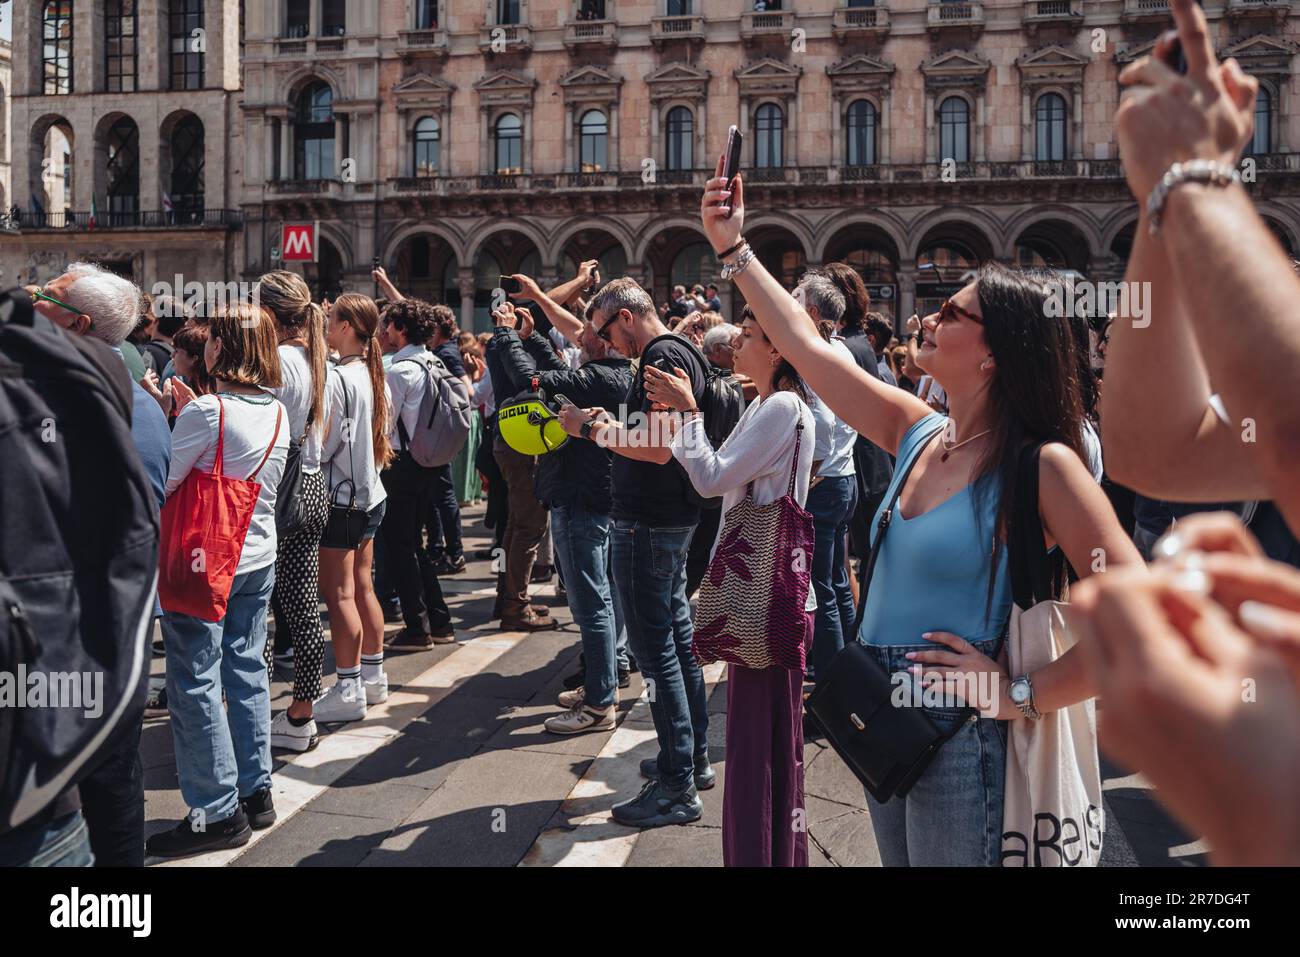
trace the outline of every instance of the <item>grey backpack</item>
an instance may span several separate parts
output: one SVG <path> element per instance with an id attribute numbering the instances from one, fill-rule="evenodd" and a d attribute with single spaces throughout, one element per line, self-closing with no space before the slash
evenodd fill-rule
<path id="1" fill-rule="evenodd" d="M 402 447 L 418 465 L 429 468 L 447 465 L 454 459 L 466 442 L 471 426 L 471 417 L 474 412 L 465 384 L 448 370 L 437 356 L 428 352 L 399 361 L 417 363 L 426 370 L 426 386 L 420 405 L 414 434 L 408 434 L 405 424 L 398 416 L 398 429 Z"/>

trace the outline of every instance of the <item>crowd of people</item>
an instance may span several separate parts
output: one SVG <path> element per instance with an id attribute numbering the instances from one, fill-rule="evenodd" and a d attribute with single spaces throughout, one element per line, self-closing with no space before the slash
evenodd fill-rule
<path id="1" fill-rule="evenodd" d="M 696 647 L 695 600 L 738 561 L 726 518 L 738 508 L 782 507 L 809 520 L 814 544 L 794 619 L 766 624 L 803 648 L 804 670 L 728 662 L 723 849 L 727 865 L 807 865 L 803 783 L 804 705 L 845 647 L 860 642 L 880 668 L 945 686 L 949 701 L 924 705 L 945 743 L 906 796 L 867 802 L 883 865 L 1000 865 L 1008 728 L 1094 698 L 1101 703 L 1102 748 L 1155 782 L 1160 800 L 1226 864 L 1300 863 L 1300 544 L 1300 405 L 1288 385 L 1300 356 L 1300 326 L 1290 317 L 1300 280 L 1230 171 L 1251 132 L 1256 85 L 1234 62 L 1218 63 L 1192 0 L 1173 2 L 1188 71 L 1171 70 L 1172 32 L 1122 74 L 1127 93 L 1116 118 L 1124 169 L 1141 214 L 1125 282 L 1151 284 L 1153 319 L 1054 317 L 1046 305 L 1056 276 L 990 263 L 932 314 L 895 326 L 872 306 L 861 276 L 845 263 L 817 266 L 787 290 L 745 243 L 744 176 L 711 178 L 701 201 L 701 227 L 745 307 L 737 324 L 723 319 L 717 285 L 677 286 L 662 307 L 632 278 L 602 277 L 594 260 L 551 290 L 524 274 L 483 335 L 459 331 L 450 308 L 405 297 L 378 268 L 379 299 L 351 292 L 319 304 L 298 274 L 273 271 L 259 280 L 259 302 L 196 311 L 145 296 L 129 281 L 82 262 L 30 293 L 38 311 L 72 335 L 96 338 L 118 351 L 136 383 L 131 433 L 160 508 L 198 474 L 259 483 L 221 616 L 212 620 L 160 606 L 165 694 L 187 819 L 148 839 L 148 854 L 173 857 L 240 845 L 274 821 L 271 749 L 310 750 L 322 726 L 360 721 L 390 694 L 384 656 L 457 641 L 439 579 L 466 571 L 459 507 L 486 496 L 500 629 L 536 633 L 557 625 L 529 588 L 556 575 L 581 637 L 581 663 L 543 727 L 555 735 L 610 732 L 635 670 L 646 685 L 659 752 L 641 763 L 644 787 L 612 804 L 612 820 L 634 828 L 686 824 L 702 817 L 701 791 L 713 787 L 706 680 Z M 0 860 L 87 861 L 140 865 L 145 854 L 138 727 L 81 782 L 79 811 L 65 800 L 0 838 Z M 1024 502 L 1036 503 L 1053 599 L 1067 601 L 1073 648 L 1029 674 L 1009 674 L 1005 648 Z M 530 396 L 549 405 L 569 440 L 542 455 L 520 452 L 502 434 L 497 409 Z M 422 464 L 415 439 L 432 391 L 473 411 L 457 455 L 444 465 Z M 998 696 L 971 717 L 957 678 L 991 677 Z M 292 703 L 271 715 L 270 672 L 292 661 Z M 325 689 L 321 599 L 326 606 L 335 677 Z M 1228 337 L 1215 327 L 1228 314 L 1242 327 Z"/>

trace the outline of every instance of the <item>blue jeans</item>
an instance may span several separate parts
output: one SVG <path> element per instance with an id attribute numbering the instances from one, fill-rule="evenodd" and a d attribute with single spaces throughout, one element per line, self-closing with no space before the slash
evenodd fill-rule
<path id="1" fill-rule="evenodd" d="M 87 828 L 81 812 L 77 810 L 61 817 L 51 818 L 44 814 L 0 836 L 0 867 L 92 867 L 94 862 Z"/>
<path id="2" fill-rule="evenodd" d="M 692 781 L 695 757 L 706 755 L 708 719 L 705 680 L 692 652 L 693 624 L 685 589 L 687 553 L 695 526 L 655 527 L 623 519 L 615 521 L 611 539 L 611 555 L 615 584 L 626 618 L 630 649 L 648 686 L 651 711 L 660 748 L 659 761 L 661 783 L 677 790 Z"/>
<path id="3" fill-rule="evenodd" d="M 551 510 L 551 530 L 555 558 L 566 586 L 569 606 L 581 633 L 585 666 L 584 695 L 586 703 L 593 708 L 603 708 L 615 703 L 618 663 L 627 664 L 627 632 L 620 605 L 611 589 L 609 568 L 611 519 L 607 515 L 573 504 L 553 506 Z"/>
<path id="4" fill-rule="evenodd" d="M 824 479 L 809 491 L 805 508 L 814 516 L 815 538 L 811 578 L 817 601 L 813 644 L 808 664 L 815 680 L 828 672 L 831 662 L 844 644 L 852 640 L 856 613 L 848 573 L 845 566 L 846 539 L 857 498 L 856 477 L 850 475 Z"/>
<path id="5" fill-rule="evenodd" d="M 167 693 L 180 788 L 184 801 L 208 825 L 230 818 L 238 808 L 238 800 L 271 786 L 270 697 L 267 670 L 262 656 L 267 636 L 267 609 L 274 582 L 274 564 L 235 577 L 223 620 L 211 623 L 185 614 L 165 613 L 162 623 L 166 653 Z"/>
<path id="6" fill-rule="evenodd" d="M 882 805 L 867 794 L 870 817 L 883 866 L 1000 866 L 1007 734 L 1006 722 L 976 717 L 963 719 L 961 707 L 925 709 L 942 731 L 950 731 L 956 721 L 964 720 L 963 727 L 940 748 L 929 766 L 905 797 L 895 797 Z M 933 650 L 934 644 L 866 646 L 890 674 L 908 670 L 912 664 L 903 657 L 908 651 Z M 998 640 L 973 643 L 974 647 L 990 657 L 996 657 Z"/>

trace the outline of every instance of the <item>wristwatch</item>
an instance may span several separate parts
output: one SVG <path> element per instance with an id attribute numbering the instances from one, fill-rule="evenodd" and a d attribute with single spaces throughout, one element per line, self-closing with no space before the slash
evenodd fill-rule
<path id="1" fill-rule="evenodd" d="M 593 418 L 585 421 L 580 428 L 580 436 L 582 439 L 589 440 L 591 432 L 597 420 Z"/>
<path id="2" fill-rule="evenodd" d="M 1013 680 L 1009 689 L 1009 695 L 1012 701 L 1026 718 L 1033 720 L 1038 720 L 1041 716 L 1034 704 L 1032 682 L 1027 674 Z"/>

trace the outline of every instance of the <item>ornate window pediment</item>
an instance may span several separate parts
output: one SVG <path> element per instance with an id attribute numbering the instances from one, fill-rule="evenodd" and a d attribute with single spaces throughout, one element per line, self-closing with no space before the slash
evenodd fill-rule
<path id="1" fill-rule="evenodd" d="M 438 111 L 447 111 L 450 107 L 450 99 L 456 88 L 453 84 L 426 73 L 417 73 L 403 80 L 392 88 L 399 110 L 426 109 Z"/>
<path id="2" fill-rule="evenodd" d="M 927 89 L 972 88 L 982 89 L 986 86 L 988 73 L 991 67 L 990 61 L 976 54 L 962 50 L 953 50 L 939 55 L 923 63 L 921 67 Z"/>
<path id="3" fill-rule="evenodd" d="M 894 65 L 863 54 L 857 54 L 836 62 L 825 69 L 830 79 L 833 94 L 838 95 L 862 91 L 879 90 L 890 86 L 895 69 Z"/>
<path id="4" fill-rule="evenodd" d="M 1131 63 L 1145 56 L 1150 55 L 1155 45 L 1155 40 L 1141 44 L 1127 47 L 1117 52 L 1114 58 L 1116 63 L 1124 65 Z"/>
<path id="5" fill-rule="evenodd" d="M 710 72 L 692 65 L 678 62 L 667 64 L 646 75 L 644 79 L 650 90 L 650 97 L 652 101 L 675 98 L 702 99 L 706 98 Z"/>
<path id="6" fill-rule="evenodd" d="M 584 65 L 569 72 L 559 80 L 566 103 L 608 103 L 617 101 L 623 78 L 595 65 Z"/>
<path id="7" fill-rule="evenodd" d="M 1084 76 L 1084 71 L 1089 61 L 1071 50 L 1058 45 L 1051 45 L 1023 54 L 1016 62 L 1023 82 L 1037 84 L 1050 83 L 1082 84 Z"/>
<path id="8" fill-rule="evenodd" d="M 1290 74 L 1292 57 L 1300 50 L 1295 42 L 1285 38 L 1264 34 L 1259 34 L 1234 42 L 1221 49 L 1217 54 L 1220 60 L 1232 57 L 1236 58 L 1244 71 L 1248 73 L 1277 74 Z"/>
<path id="9" fill-rule="evenodd" d="M 514 106 L 524 108 L 531 108 L 535 89 L 538 84 L 535 80 L 507 70 L 502 70 L 485 76 L 474 84 L 473 88 L 478 92 L 480 105 L 485 106 Z"/>
<path id="10" fill-rule="evenodd" d="M 752 97 L 768 95 L 791 97 L 796 95 L 799 76 L 803 73 L 801 69 L 771 58 L 762 58 L 737 68 L 734 74 L 737 82 L 740 95 Z"/>

